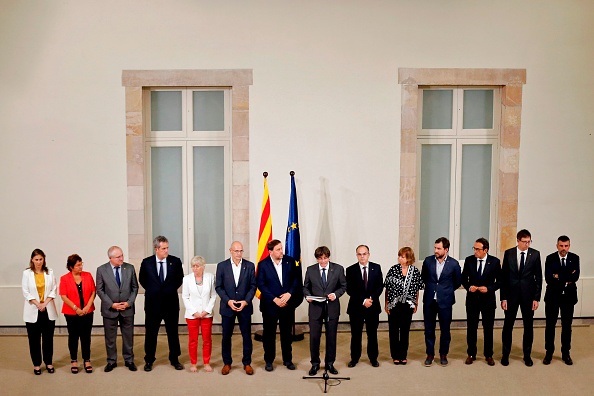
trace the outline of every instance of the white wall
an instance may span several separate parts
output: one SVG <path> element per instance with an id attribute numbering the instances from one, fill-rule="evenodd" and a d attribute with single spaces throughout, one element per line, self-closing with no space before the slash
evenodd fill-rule
<path id="1" fill-rule="evenodd" d="M 527 68 L 523 103 L 518 226 L 532 231 L 535 248 L 547 254 L 553 251 L 557 235 L 568 234 L 572 239 L 572 250 L 582 255 L 582 276 L 594 278 L 593 263 L 587 252 L 592 222 L 594 151 L 592 136 L 594 92 L 594 57 L 592 52 L 594 3 L 586 1 L 400 1 L 145 1 L 0 1 L 0 178 L 2 182 L 0 235 L 5 247 L 0 264 L 0 299 L 16 302 L 0 306 L 0 325 L 22 325 L 20 275 L 34 247 L 45 249 L 49 265 L 59 274 L 65 273 L 65 258 L 74 251 L 80 254 L 91 272 L 106 260 L 106 248 L 115 243 L 127 250 L 124 90 L 121 85 L 122 69 L 253 69 L 254 83 L 250 90 L 250 217 L 253 233 L 249 251 L 255 252 L 262 192 L 262 172 L 268 170 L 274 235 L 284 241 L 289 195 L 289 170 L 296 170 L 304 264 L 312 264 L 314 248 L 325 243 L 332 249 L 332 260 L 346 265 L 355 262 L 354 247 L 360 243 L 370 244 L 372 260 L 383 264 L 384 274 L 396 260 L 398 233 L 400 91 L 397 79 L 398 67 Z M 305 308 L 300 309 L 297 320 L 306 320 Z M 591 286 L 583 295 L 594 293 Z"/>

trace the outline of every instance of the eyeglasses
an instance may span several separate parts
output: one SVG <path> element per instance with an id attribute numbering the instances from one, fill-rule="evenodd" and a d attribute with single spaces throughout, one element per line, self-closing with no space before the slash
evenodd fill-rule
<path id="1" fill-rule="evenodd" d="M 480 251 L 485 249 L 483 248 L 477 248 L 473 247 L 473 251 Z"/>
<path id="2" fill-rule="evenodd" d="M 526 245 L 529 245 L 534 241 L 530 240 L 520 240 L 518 241 Z"/>

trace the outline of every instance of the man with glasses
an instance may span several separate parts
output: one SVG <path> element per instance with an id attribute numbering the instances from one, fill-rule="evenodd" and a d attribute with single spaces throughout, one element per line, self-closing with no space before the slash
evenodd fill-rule
<path id="1" fill-rule="evenodd" d="M 472 364 L 476 360 L 477 348 L 477 333 L 479 318 L 482 314 L 482 319 L 484 339 L 484 355 L 489 366 L 494 366 L 493 353 L 493 329 L 496 306 L 496 300 L 495 291 L 499 289 L 501 267 L 499 259 L 487 254 L 489 250 L 489 242 L 484 238 L 478 238 L 473 245 L 474 255 L 468 256 L 465 260 L 462 275 L 462 284 L 467 291 L 466 302 L 467 324 L 467 350 L 468 356 L 464 364 Z"/>
<path id="2" fill-rule="evenodd" d="M 521 311 L 524 328 L 523 339 L 523 359 L 526 366 L 531 367 L 533 363 L 531 356 L 533 337 L 533 319 L 534 311 L 538 309 L 542 287 L 542 274 L 540 252 L 529 247 L 532 242 L 529 230 L 522 229 L 517 234 L 517 246 L 505 251 L 503 261 L 501 276 L 501 289 L 500 293 L 501 305 L 505 315 L 502 333 L 502 342 L 503 346 L 501 364 L 505 366 L 509 365 L 509 357 L 511 349 L 513 327 L 516 319 L 518 307 Z"/>
<path id="3" fill-rule="evenodd" d="M 580 260 L 578 255 L 569 252 L 570 240 L 565 234 L 557 239 L 557 251 L 547 256 L 545 263 L 545 279 L 547 286 L 544 299 L 546 320 L 545 343 L 546 354 L 542 364 L 549 365 L 555 349 L 555 328 L 560 311 L 561 313 L 561 348 L 562 360 L 568 365 L 572 365 L 573 361 L 570 356 L 573 312 L 578 300 L 576 283 L 580 274 Z"/>

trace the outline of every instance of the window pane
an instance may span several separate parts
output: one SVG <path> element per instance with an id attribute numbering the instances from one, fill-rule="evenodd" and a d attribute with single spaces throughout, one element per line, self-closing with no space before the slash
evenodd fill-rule
<path id="1" fill-rule="evenodd" d="M 463 129 L 493 129 L 493 99 L 494 91 L 490 89 L 488 90 L 464 90 L 463 111 Z"/>
<path id="2" fill-rule="evenodd" d="M 151 147 L 151 176 L 152 198 L 152 226 L 153 236 L 162 235 L 168 238 L 169 242 L 169 254 L 179 257 L 183 257 L 183 223 L 182 218 L 183 214 L 182 205 L 182 147 Z"/>
<path id="3" fill-rule="evenodd" d="M 453 97 L 453 90 L 423 90 L 423 104 L 422 125 L 422 129 L 452 129 Z"/>
<path id="4" fill-rule="evenodd" d="M 151 91 L 151 131 L 182 131 L 182 95 L 181 91 Z"/>
<path id="5" fill-rule="evenodd" d="M 462 152 L 461 196 L 460 233 L 460 258 L 473 254 L 472 248 L 475 240 L 480 237 L 489 239 L 491 196 L 492 144 L 474 144 L 472 145 L 463 145 Z"/>
<path id="6" fill-rule="evenodd" d="M 225 246 L 224 198 L 224 147 L 194 147 L 193 168 L 194 222 L 194 249 L 195 255 L 200 255 L 204 257 L 207 263 L 218 263 L 226 257 Z"/>
<path id="7" fill-rule="evenodd" d="M 224 131 L 224 91 L 193 91 L 193 131 Z"/>
<path id="8" fill-rule="evenodd" d="M 449 237 L 450 223 L 450 201 L 451 179 L 451 144 L 423 144 L 421 154 L 421 178 L 420 223 L 419 260 L 433 254 L 434 241 L 441 236 Z"/>

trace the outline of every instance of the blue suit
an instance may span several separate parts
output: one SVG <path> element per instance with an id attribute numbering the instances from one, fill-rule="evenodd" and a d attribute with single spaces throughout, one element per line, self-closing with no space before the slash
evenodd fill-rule
<path id="1" fill-rule="evenodd" d="M 243 340 L 243 356 L 242 361 L 243 365 L 251 365 L 252 346 L 251 333 L 251 317 L 253 313 L 253 307 L 252 302 L 256 289 L 255 267 L 252 262 L 242 259 L 239 280 L 236 286 L 233 272 L 231 258 L 217 264 L 216 277 L 216 284 L 215 289 L 221 300 L 220 305 L 220 312 L 222 319 L 222 351 L 223 363 L 230 366 L 232 362 L 231 343 L 231 339 L 235 324 L 235 319 L 237 318 L 242 336 Z M 228 304 L 229 300 L 242 301 L 246 301 L 247 305 L 242 310 L 238 312 L 231 309 Z"/>
<path id="2" fill-rule="evenodd" d="M 421 276 L 424 283 L 423 309 L 425 332 L 426 354 L 430 356 L 434 356 L 436 317 L 439 316 L 440 330 L 441 334 L 439 351 L 440 355 L 447 355 L 449 351 L 449 347 L 451 338 L 450 330 L 450 326 L 452 318 L 452 307 L 455 302 L 455 290 L 461 286 L 461 269 L 457 260 L 448 256 L 446 258 L 443 269 L 439 278 L 437 276 L 437 260 L 435 256 L 428 256 L 423 262 Z"/>
<path id="3" fill-rule="evenodd" d="M 280 334 L 283 363 L 288 363 L 292 361 L 292 328 L 294 324 L 294 315 L 296 307 L 302 302 L 303 298 L 301 267 L 297 265 L 294 259 L 288 256 L 284 256 L 281 261 L 282 269 L 282 284 L 279 278 L 271 258 L 267 257 L 259 263 L 256 279 L 258 288 L 261 294 L 260 299 L 260 308 L 263 318 L 263 342 L 265 363 L 273 364 L 276 353 L 276 328 L 278 323 L 280 330 Z M 292 295 L 285 307 L 280 307 L 272 300 L 287 292 Z"/>

